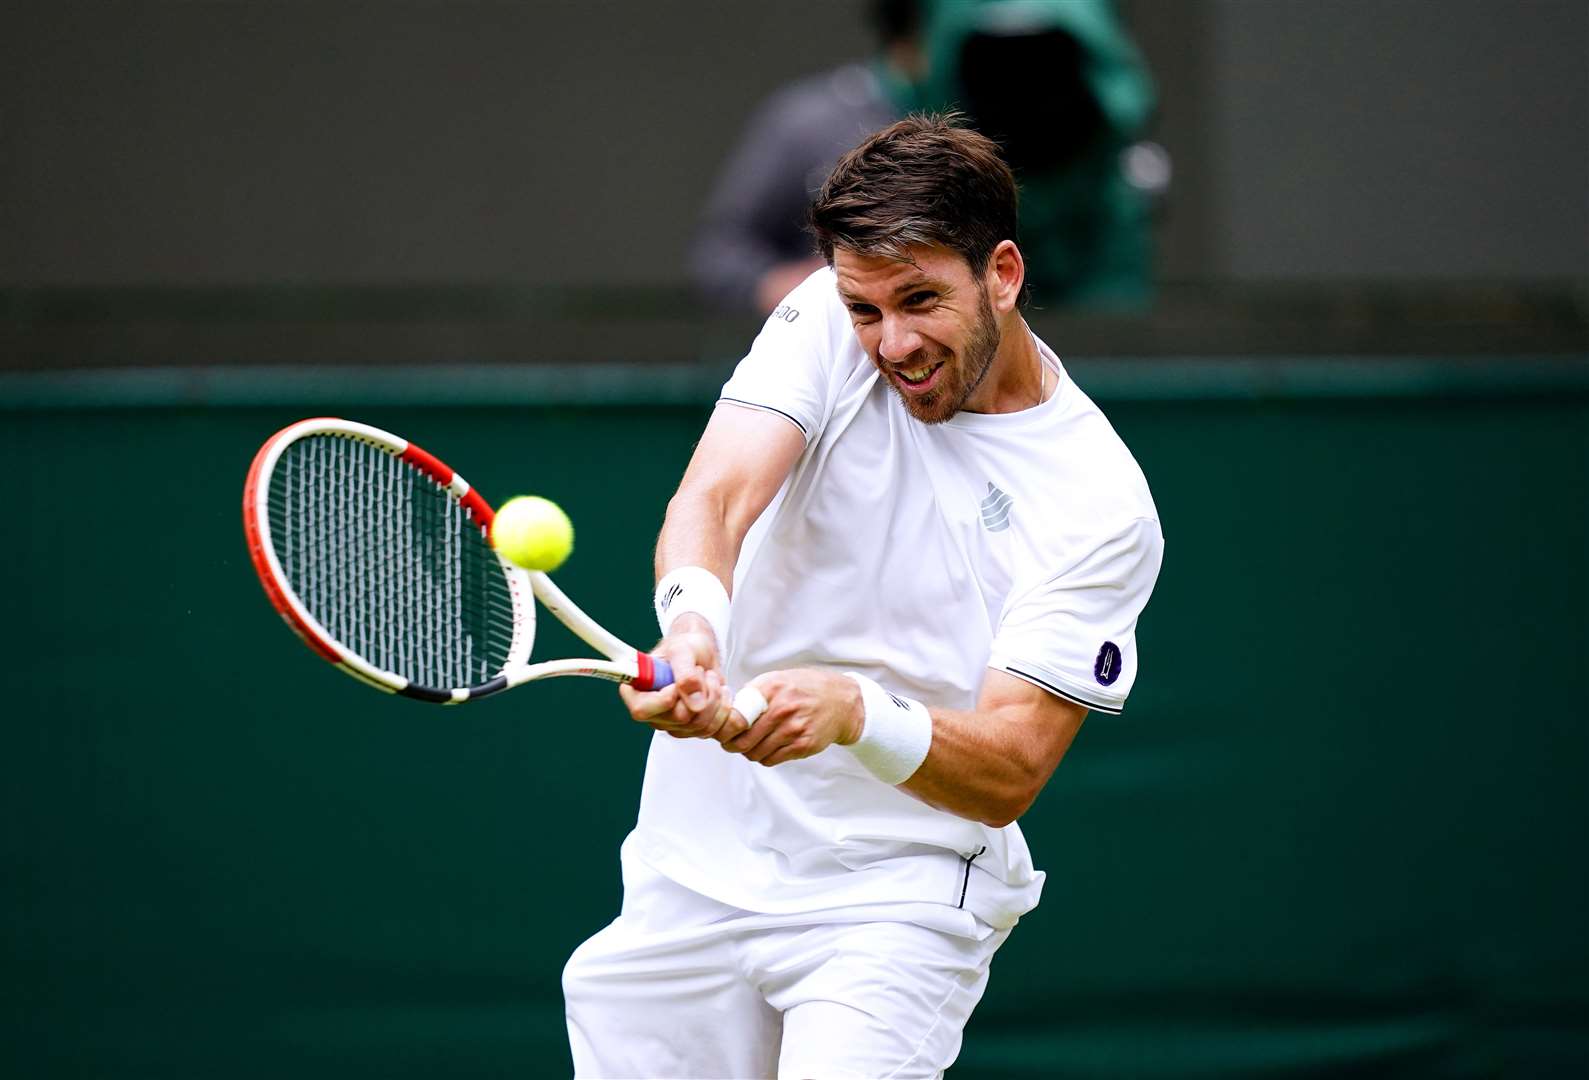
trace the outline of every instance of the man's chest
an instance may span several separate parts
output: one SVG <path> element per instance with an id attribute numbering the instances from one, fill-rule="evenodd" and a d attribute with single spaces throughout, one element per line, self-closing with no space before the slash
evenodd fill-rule
<path id="1" fill-rule="evenodd" d="M 1010 591 L 1042 574 L 1053 559 L 1049 519 L 1060 511 L 1031 462 L 1004 446 L 946 432 L 921 431 L 916 421 L 894 422 L 874 409 L 862 412 L 816 451 L 789 494 L 783 541 L 790 551 L 799 553 L 810 573 L 865 596 L 888 625 L 937 625 L 992 634 Z"/>

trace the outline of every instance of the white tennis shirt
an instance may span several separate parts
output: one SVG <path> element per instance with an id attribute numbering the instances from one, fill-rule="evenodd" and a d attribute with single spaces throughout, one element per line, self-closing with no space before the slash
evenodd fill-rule
<path id="1" fill-rule="evenodd" d="M 1135 629 L 1160 567 L 1162 540 L 1156 510 L 1140 468 L 1100 411 L 1068 377 L 1050 349 L 1037 343 L 1058 389 L 1041 405 L 1008 415 L 961 413 L 936 426 L 912 418 L 857 341 L 829 269 L 815 272 L 774 313 L 722 391 L 721 401 L 778 414 L 802 430 L 807 446 L 780 491 L 749 532 L 735 570 L 726 673 L 732 688 L 763 672 L 798 667 L 858 672 L 930 706 L 973 709 L 987 668 L 998 668 L 1098 712 L 1119 713 L 1138 674 Z M 967 913 L 998 929 L 1036 905 L 1043 881 L 1017 825 L 994 828 L 935 809 L 871 776 L 842 746 L 770 769 L 724 751 L 714 741 L 677 739 L 658 733 L 652 741 L 637 824 L 623 851 L 692 890 L 747 911 L 781 915 L 881 904 L 907 905 L 906 918 L 972 933 Z"/>

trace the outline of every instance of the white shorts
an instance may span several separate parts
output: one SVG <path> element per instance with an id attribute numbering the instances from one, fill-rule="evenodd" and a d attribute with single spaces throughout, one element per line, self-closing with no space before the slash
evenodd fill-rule
<path id="1" fill-rule="evenodd" d="M 889 905 L 797 916 L 765 916 L 722 905 L 637 864 L 629 864 L 621 916 L 575 950 L 563 973 L 567 1023 L 577 1078 L 672 1080 L 835 1077 L 896 1078 L 940 1077 L 959 1052 L 963 1027 L 984 991 L 993 954 L 1009 932 L 983 927 L 975 939 L 889 918 Z"/>

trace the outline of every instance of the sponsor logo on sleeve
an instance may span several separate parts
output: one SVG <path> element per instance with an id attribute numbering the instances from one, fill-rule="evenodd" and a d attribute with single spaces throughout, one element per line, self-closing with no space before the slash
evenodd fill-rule
<path id="1" fill-rule="evenodd" d="M 1115 643 L 1106 641 L 1102 646 L 1095 661 L 1094 672 L 1097 682 L 1104 686 L 1112 685 L 1119 677 L 1122 666 L 1122 658 L 1120 649 Z"/>
<path id="2" fill-rule="evenodd" d="M 770 319 L 778 320 L 788 323 L 792 323 L 798 319 L 800 315 L 799 310 L 787 304 L 780 304 L 771 314 Z"/>

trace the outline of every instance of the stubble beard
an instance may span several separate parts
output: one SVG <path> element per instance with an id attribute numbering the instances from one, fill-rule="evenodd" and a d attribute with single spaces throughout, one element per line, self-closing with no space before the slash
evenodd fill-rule
<path id="1" fill-rule="evenodd" d="M 976 321 L 958 357 L 946 349 L 943 355 L 946 367 L 943 385 L 924 395 L 908 395 L 895 386 L 895 390 L 908 412 L 919 421 L 930 425 L 943 423 L 959 412 L 985 379 L 998 352 L 1001 341 L 1001 334 L 988 295 L 983 291 L 980 295 Z M 931 358 L 935 362 L 941 357 L 935 356 Z"/>

